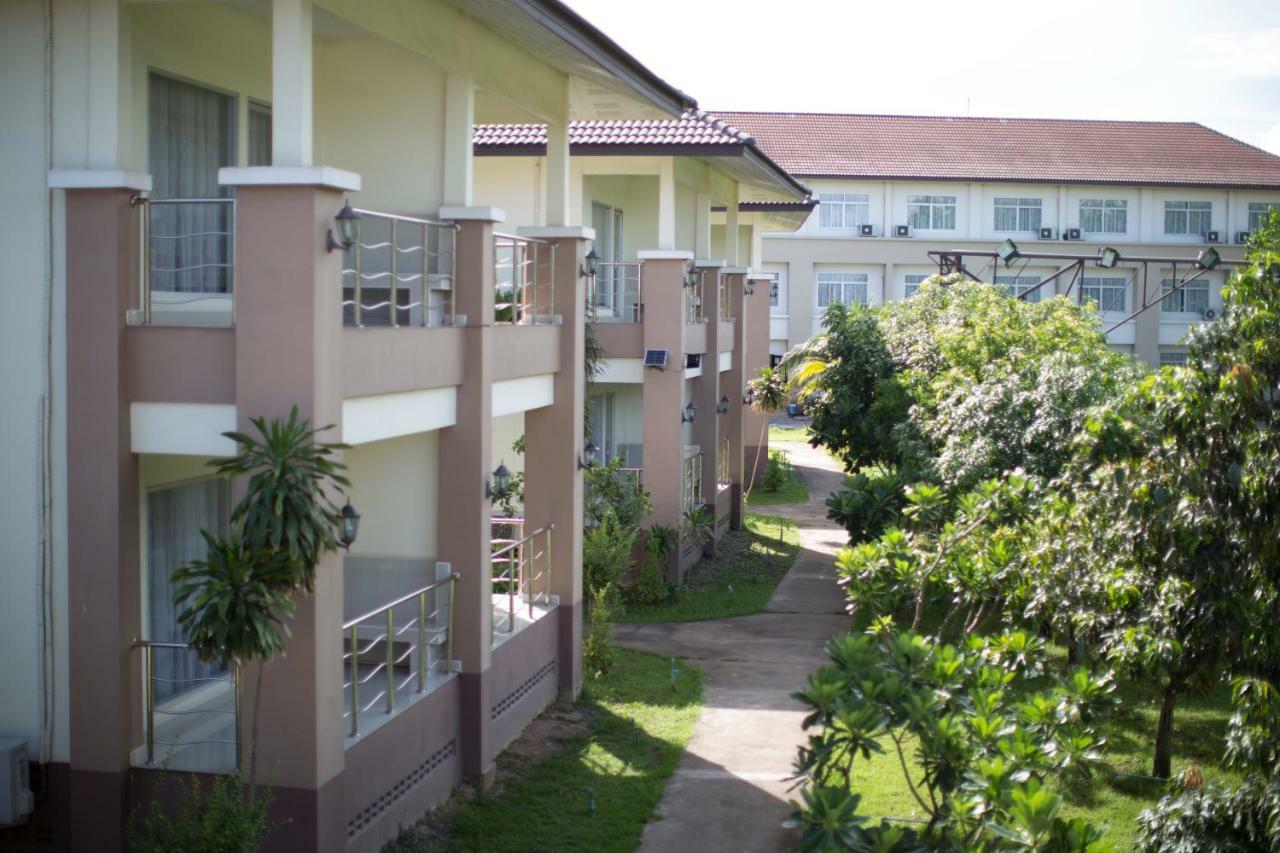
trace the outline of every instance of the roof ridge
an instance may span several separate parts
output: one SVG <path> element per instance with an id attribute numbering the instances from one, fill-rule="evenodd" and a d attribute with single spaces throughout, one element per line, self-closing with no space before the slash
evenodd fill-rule
<path id="1" fill-rule="evenodd" d="M 708 109 L 707 113 L 718 116 L 735 115 L 784 117 L 809 117 L 820 116 L 846 118 L 877 118 L 990 121 L 1057 122 L 1088 124 L 1116 124 L 1194 126 L 1211 129 L 1199 122 L 1182 120 L 1160 119 L 1145 120 L 1137 119 L 1072 118 L 1005 116 L 992 115 L 968 116 L 942 114 L 862 112 L 738 110 Z"/>

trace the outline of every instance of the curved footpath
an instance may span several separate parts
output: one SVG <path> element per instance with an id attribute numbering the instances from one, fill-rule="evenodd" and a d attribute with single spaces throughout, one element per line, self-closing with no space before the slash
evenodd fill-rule
<path id="1" fill-rule="evenodd" d="M 806 741 L 800 726 L 804 714 L 789 694 L 803 686 L 809 673 L 825 662 L 824 645 L 830 637 L 848 629 L 849 622 L 833 565 L 835 552 L 848 542 L 844 531 L 826 518 L 825 497 L 841 485 L 840 467 L 823 452 L 801 443 L 783 444 L 811 493 L 804 504 L 761 508 L 761 512 L 790 517 L 798 523 L 801 550 L 762 614 L 701 622 L 616 625 L 614 635 L 621 646 L 642 651 L 687 658 L 704 671 L 704 707 L 682 759 L 666 787 L 656 818 L 645 827 L 639 850 L 658 852 L 778 851 L 791 849 L 798 835 L 780 826 L 790 813 L 790 776 L 797 747 Z"/>

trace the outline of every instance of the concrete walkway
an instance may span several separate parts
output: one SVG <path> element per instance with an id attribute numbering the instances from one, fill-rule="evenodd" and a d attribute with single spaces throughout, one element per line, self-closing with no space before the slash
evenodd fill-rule
<path id="1" fill-rule="evenodd" d="M 645 827 L 639 850 L 658 852 L 782 851 L 793 848 L 797 835 L 781 826 L 790 813 L 788 787 L 797 747 L 805 741 L 800 725 L 804 715 L 789 693 L 804 686 L 808 674 L 826 661 L 822 650 L 828 638 L 849 628 L 842 594 L 836 583 L 832 554 L 847 543 L 845 532 L 826 519 L 824 500 L 842 482 L 838 467 L 824 453 L 801 444 L 784 445 L 811 492 L 806 504 L 764 508 L 760 511 L 797 520 L 801 550 L 794 565 L 782 581 L 762 614 L 707 622 L 617 625 L 614 637 L 626 648 L 688 658 L 704 671 L 704 706 L 694 733 L 660 803 L 659 817 Z"/>

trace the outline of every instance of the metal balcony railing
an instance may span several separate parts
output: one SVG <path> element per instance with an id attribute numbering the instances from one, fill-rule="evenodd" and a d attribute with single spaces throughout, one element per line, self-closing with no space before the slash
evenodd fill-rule
<path id="1" fill-rule="evenodd" d="M 342 277 L 343 325 L 359 327 L 416 327 L 450 325 L 453 321 L 456 236 L 457 224 L 356 208 L 359 217 L 355 242 L 344 253 Z"/>
<path id="2" fill-rule="evenodd" d="M 555 259 L 555 245 L 545 241 L 495 232 L 493 258 L 495 290 L 494 321 L 499 324 L 516 325 L 552 324 L 556 322 L 554 281 Z"/>
<path id="3" fill-rule="evenodd" d="M 556 525 L 550 524 L 525 535 L 523 519 L 495 518 L 493 524 L 511 532 L 507 537 L 494 537 L 491 558 L 495 596 L 502 595 L 506 598 L 505 619 L 496 609 L 491 624 L 491 641 L 496 638 L 500 620 L 505 634 L 515 633 L 517 624 L 517 606 L 527 609 L 527 616 L 531 621 L 534 617 L 534 606 L 540 603 L 545 606 L 551 605 L 552 573 L 551 553 L 552 537 Z M 500 584 L 503 588 L 500 594 L 497 589 Z"/>
<path id="4" fill-rule="evenodd" d="M 344 714 L 344 720 L 349 720 L 349 736 L 359 736 L 362 717 L 382 702 L 386 717 L 396 714 L 397 694 L 426 692 L 430 672 L 447 672 L 452 659 L 454 596 L 458 573 L 452 574 L 413 591 L 343 624 L 343 648 L 344 690 L 348 710 Z M 441 620 L 442 597 L 447 597 L 447 616 Z M 447 586 L 447 596 L 440 593 Z"/>
<path id="5" fill-rule="evenodd" d="M 637 323 L 641 320 L 643 264 L 638 262 L 599 262 L 591 294 L 591 308 L 588 318 L 590 322 L 603 323 Z"/>
<path id="6" fill-rule="evenodd" d="M 149 199 L 137 195 L 131 202 L 141 209 L 141 233 L 142 255 L 138 312 L 131 313 L 128 321 L 145 325 L 206 326 L 230 326 L 233 322 L 233 283 L 235 240 L 235 200 L 231 198 Z"/>
<path id="7" fill-rule="evenodd" d="M 692 509 L 703 505 L 702 488 L 702 463 L 703 459 L 701 450 L 694 448 L 686 448 L 686 455 L 683 462 L 682 477 L 682 511 L 687 512 Z"/>
<path id="8" fill-rule="evenodd" d="M 705 323 L 704 304 L 705 272 L 695 268 L 692 273 L 693 286 L 686 286 L 684 293 L 685 323 L 692 325 Z"/>
<path id="9" fill-rule="evenodd" d="M 238 675 L 224 669 L 203 674 L 194 652 L 186 643 L 135 640 L 131 646 L 142 654 L 144 693 L 145 765 L 193 771 L 230 772 L 239 767 L 239 703 L 240 689 Z"/>
<path id="10" fill-rule="evenodd" d="M 733 303 L 728 277 L 721 275 L 717 275 L 717 286 L 719 305 L 719 320 L 726 322 L 733 322 L 735 319 L 733 308 Z"/>

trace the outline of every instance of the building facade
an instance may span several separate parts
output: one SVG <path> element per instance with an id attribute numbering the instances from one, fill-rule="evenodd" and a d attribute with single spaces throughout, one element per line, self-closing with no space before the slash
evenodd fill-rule
<path id="1" fill-rule="evenodd" d="M 1280 209 L 1280 158 L 1196 124 L 1178 123 L 717 112 L 717 117 L 754 136 L 761 149 L 810 186 L 820 204 L 800 229 L 764 237 L 764 270 L 774 275 L 770 351 L 778 356 L 818 332 L 823 311 L 833 301 L 873 305 L 910 296 L 924 278 L 939 271 L 939 252 L 990 252 L 1010 238 L 1024 255 L 1049 254 L 1095 258 L 1103 247 L 1117 248 L 1121 261 L 1109 269 L 1090 262 L 1028 295 L 1032 299 L 1059 293 L 1095 302 L 1112 345 L 1155 365 L 1183 360 L 1187 330 L 1220 311 L 1225 268 L 1214 269 L 1177 288 L 1201 251 L 1212 246 L 1226 261 L 1242 258 L 1244 237 L 1270 209 Z M 990 258 L 971 260 L 965 268 L 976 277 L 1022 293 L 1069 264 L 1069 260 L 1022 258 L 1007 266 Z M 1158 259 L 1145 267 L 1124 261 L 1125 256 Z"/>

